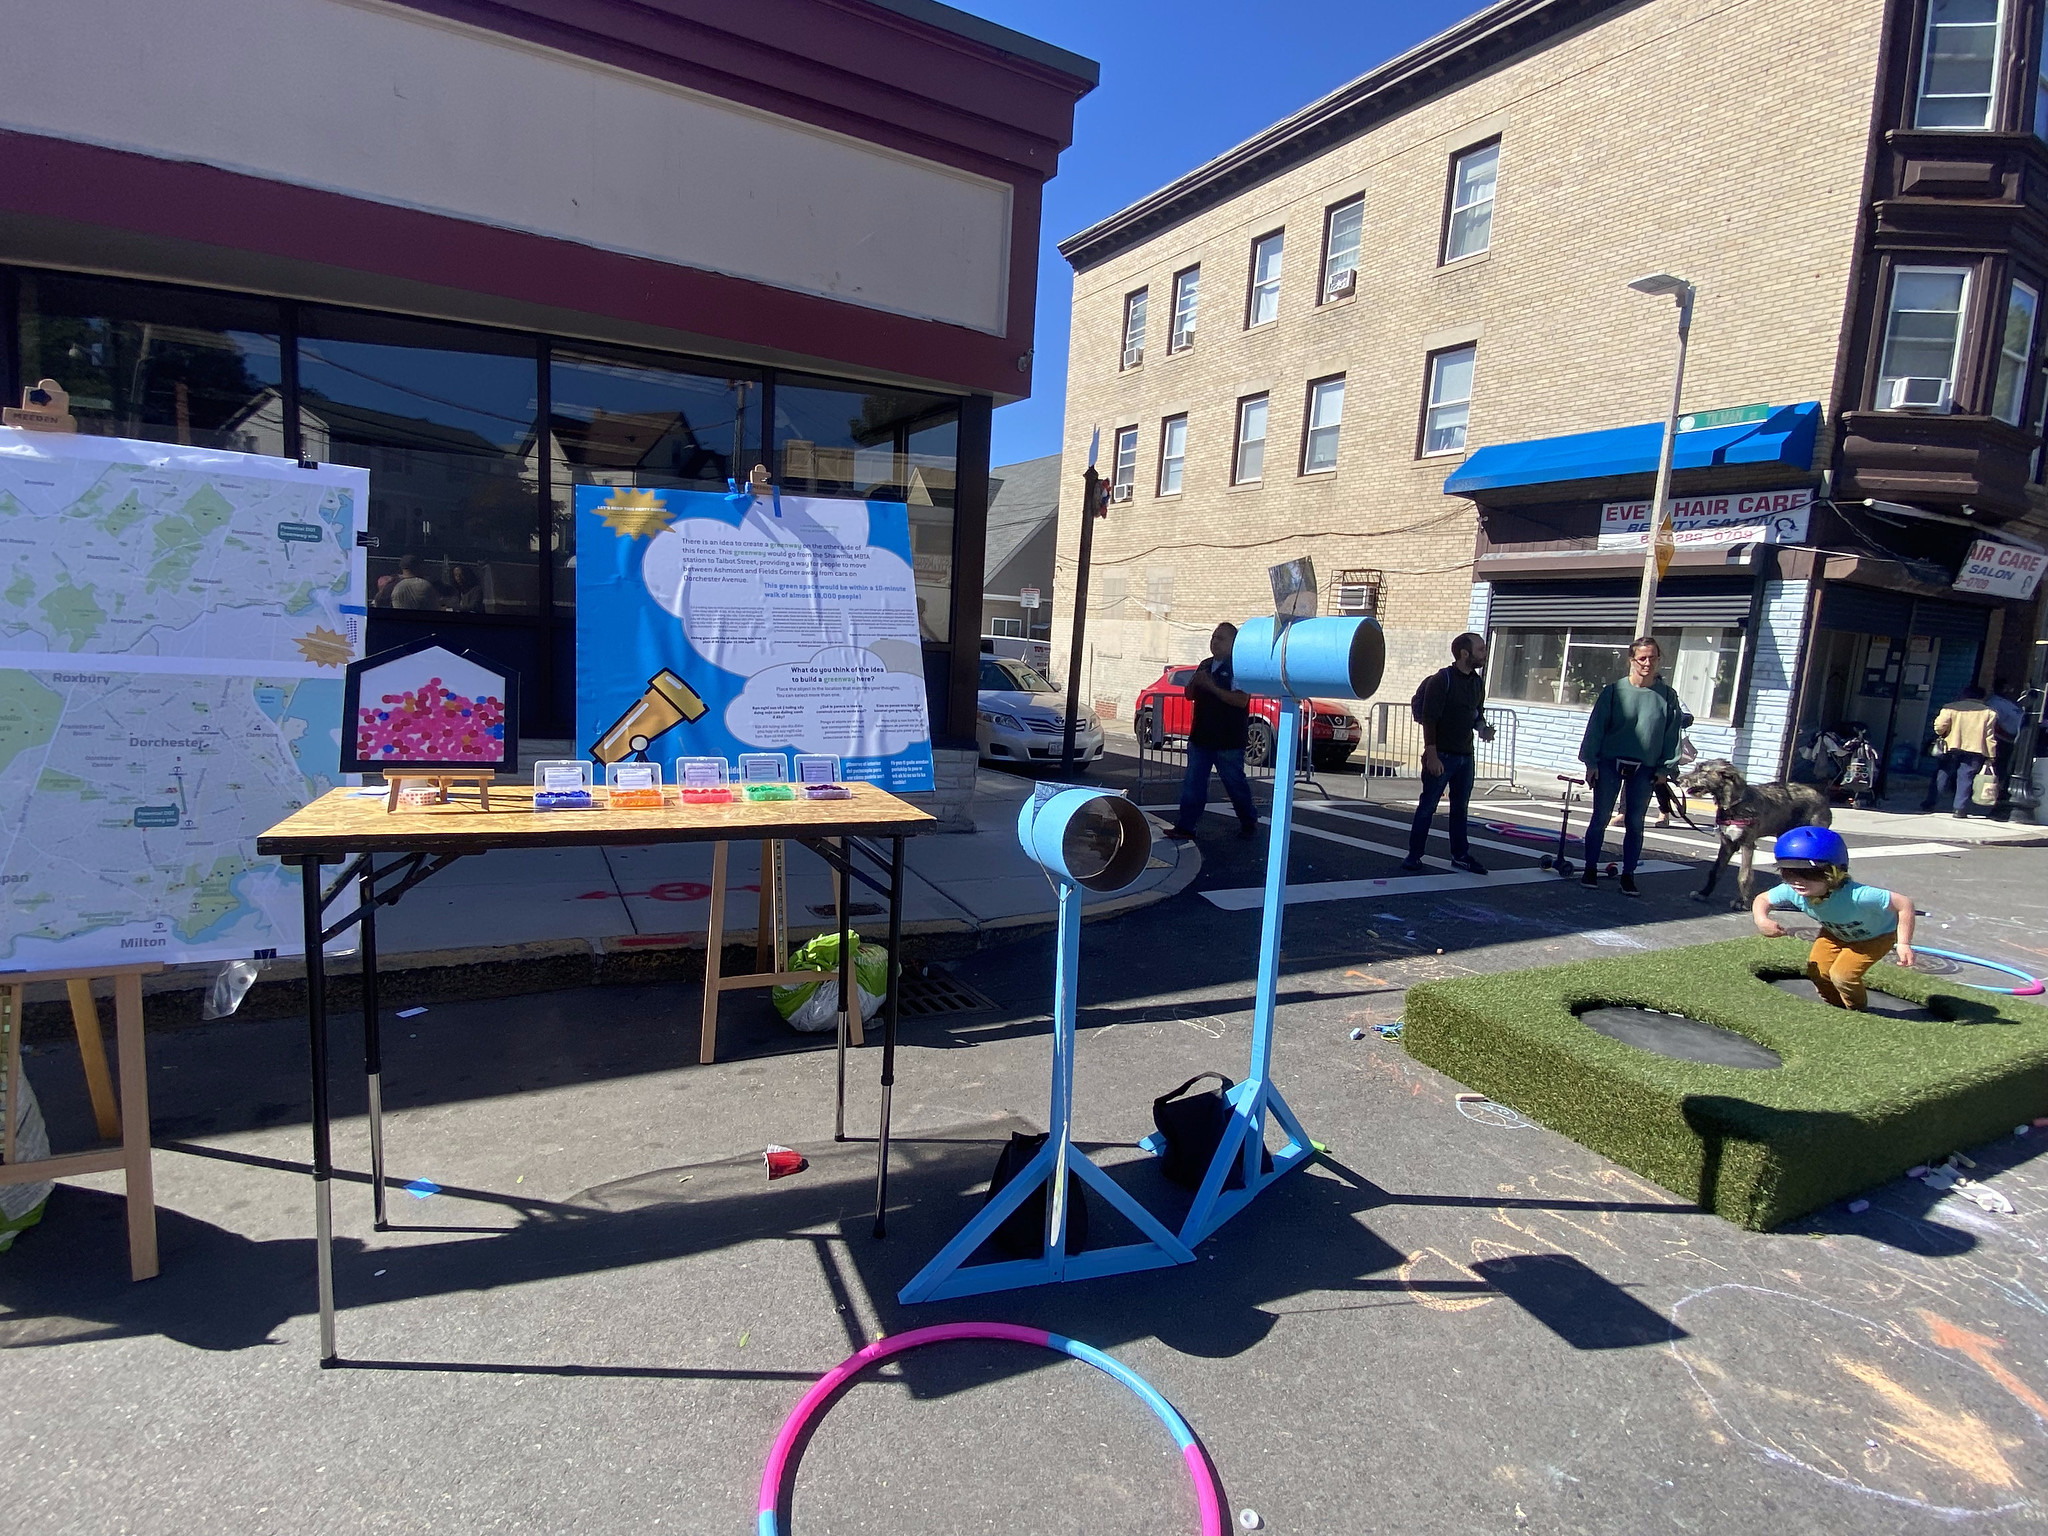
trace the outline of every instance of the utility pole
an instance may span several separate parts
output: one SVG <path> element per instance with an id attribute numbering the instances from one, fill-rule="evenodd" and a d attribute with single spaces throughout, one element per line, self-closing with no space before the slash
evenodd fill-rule
<path id="1" fill-rule="evenodd" d="M 1634 280 L 1628 286 L 1637 292 L 1673 297 L 1678 305 L 1678 355 L 1671 403 L 1665 426 L 1650 516 L 1634 635 L 1652 636 L 1658 583 L 1675 550 L 1675 539 L 1667 526 L 1671 477 L 1691 322 L 1696 291 L 1693 284 L 1668 274 L 1655 274 Z"/>
<path id="2" fill-rule="evenodd" d="M 1083 475 L 1084 489 L 1076 578 L 1072 599 L 1073 623 L 1061 757 L 1061 778 L 1070 780 L 1073 775 L 1085 633 L 1094 523 L 1103 513 L 1104 489 L 1094 462 L 1100 439 L 1099 430 L 1091 444 L 1089 464 Z"/>

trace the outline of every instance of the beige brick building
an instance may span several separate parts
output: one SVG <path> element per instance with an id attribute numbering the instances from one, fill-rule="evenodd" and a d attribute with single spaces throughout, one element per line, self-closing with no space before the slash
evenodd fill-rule
<path id="1" fill-rule="evenodd" d="M 1815 401 L 1819 425 L 1810 456 L 1741 473 L 1680 472 L 1674 494 L 1794 485 L 1824 494 L 1842 409 L 1862 405 L 1849 351 L 1888 78 L 1917 68 L 1927 0 L 1505 0 L 1062 244 L 1075 272 L 1063 473 L 1074 484 L 1099 431 L 1101 472 L 1127 486 L 1096 530 L 1084 697 L 1118 720 L 1165 662 L 1197 658 L 1215 621 L 1270 611 L 1267 566 L 1312 555 L 1329 612 L 1334 578 L 1345 569 L 1377 570 L 1390 663 L 1381 698 L 1401 700 L 1485 608 L 1484 555 L 1619 581 L 1641 558 L 1599 553 L 1586 527 L 1488 532 L 1473 498 L 1445 494 L 1445 479 L 1478 448 L 1661 420 L 1670 398 L 1676 332 L 1672 302 L 1629 292 L 1627 282 L 1648 272 L 1680 273 L 1698 288 L 1685 409 Z M 2038 0 L 2005 0 L 2000 46 L 2015 55 L 2039 48 Z M 1802 658 L 1780 657 L 1775 734 L 1759 733 L 1757 767 L 1781 752 Z M 1736 567 L 1781 585 L 1793 573 L 1716 548 L 1682 556 L 1673 576 Z M 1078 521 L 1062 517 L 1057 611 L 1070 614 Z M 1782 604 L 1792 637 L 1810 626 L 1818 569 Z M 1597 512 L 1601 494 L 1648 495 L 1647 478 L 1567 488 Z M 1262 452 L 1240 451 L 1264 417 Z M 1270 246 L 1280 236 L 1276 302 Z"/>

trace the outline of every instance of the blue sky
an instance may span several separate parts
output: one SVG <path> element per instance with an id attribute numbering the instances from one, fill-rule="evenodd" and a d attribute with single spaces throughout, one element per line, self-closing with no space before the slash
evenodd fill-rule
<path id="1" fill-rule="evenodd" d="M 998 465 L 1060 451 L 1072 273 L 1054 243 L 1103 218 L 1386 60 L 1483 8 L 1486 0 L 1373 0 L 1345 6 L 1314 0 L 951 0 L 960 8 L 1100 61 L 1103 83 L 1078 105 L 1074 144 L 1062 157 L 1058 177 L 1046 187 L 1032 398 L 995 412 L 993 462 Z"/>

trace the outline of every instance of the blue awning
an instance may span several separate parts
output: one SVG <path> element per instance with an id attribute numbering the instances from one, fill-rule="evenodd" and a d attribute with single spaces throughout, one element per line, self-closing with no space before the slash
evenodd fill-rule
<path id="1" fill-rule="evenodd" d="M 1472 453 L 1444 483 L 1445 494 L 1465 496 L 1520 487 L 1656 474 L 1665 423 L 1653 423 L 1484 447 Z M 1674 451 L 1674 472 L 1727 466 L 1782 466 L 1791 472 L 1810 473 L 1820 417 L 1820 403 L 1810 402 L 1779 407 L 1763 421 L 1678 433 Z"/>

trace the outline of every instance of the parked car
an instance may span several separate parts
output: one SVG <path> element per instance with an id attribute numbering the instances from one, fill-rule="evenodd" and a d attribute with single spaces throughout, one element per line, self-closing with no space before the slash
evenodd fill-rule
<path id="1" fill-rule="evenodd" d="M 976 733 L 980 756 L 984 761 L 1046 764 L 1060 761 L 1065 725 L 1065 698 L 1038 672 L 1016 659 L 982 654 L 980 667 Z M 1075 763 L 1083 769 L 1101 756 L 1105 744 L 1100 724 L 1086 712 L 1080 717 L 1075 734 Z"/>
<path id="2" fill-rule="evenodd" d="M 1153 749 L 1183 742 L 1191 728 L 1193 705 L 1184 692 L 1196 665 L 1169 666 L 1160 677 L 1138 694 L 1134 707 L 1134 726 L 1141 742 Z M 1343 765 L 1357 749 L 1362 736 L 1359 720 L 1340 705 L 1324 700 L 1311 700 L 1306 707 L 1309 722 L 1311 762 L 1315 768 L 1328 769 Z M 1271 761 L 1280 708 L 1277 700 L 1256 695 L 1252 699 L 1245 760 L 1250 766 L 1263 766 Z"/>

